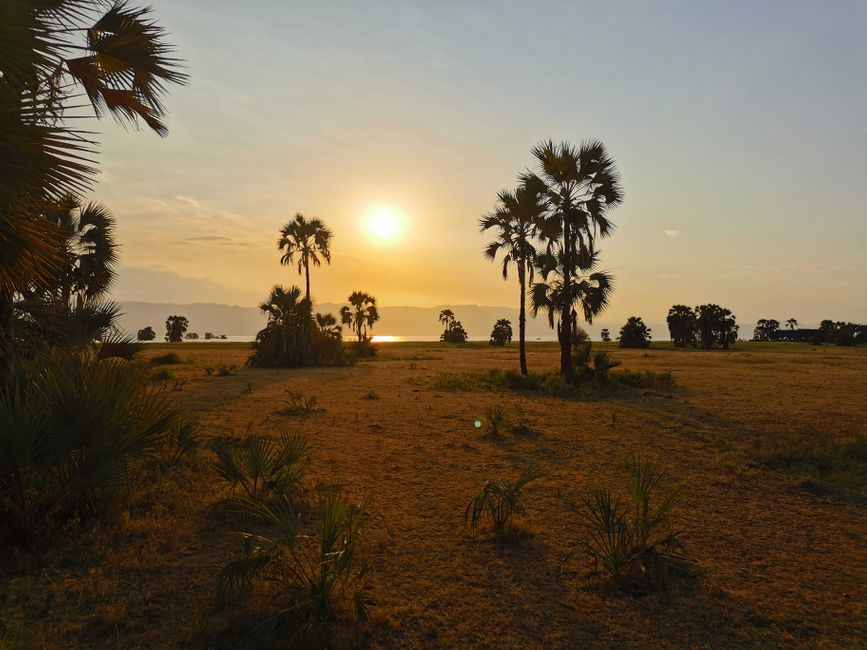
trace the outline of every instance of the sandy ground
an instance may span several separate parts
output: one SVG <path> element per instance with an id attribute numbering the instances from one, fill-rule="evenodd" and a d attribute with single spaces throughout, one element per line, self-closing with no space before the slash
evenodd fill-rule
<path id="1" fill-rule="evenodd" d="M 664 647 L 803 646 L 854 647 L 867 645 L 867 506 L 809 493 L 799 476 L 773 471 L 755 462 L 759 445 L 812 429 L 844 436 L 867 429 L 867 350 L 786 346 L 713 352 L 661 350 L 614 352 L 630 370 L 671 371 L 678 385 L 670 391 L 645 391 L 605 401 L 568 401 L 525 394 L 439 391 L 434 380 L 442 373 L 517 367 L 517 350 L 418 344 L 384 345 L 379 358 L 344 369 L 245 369 L 247 350 L 218 344 L 176 347 L 184 363 L 166 368 L 186 382 L 174 395 L 188 406 L 208 435 L 277 434 L 283 430 L 306 432 L 313 446 L 309 482 L 338 482 L 357 500 L 369 499 L 380 518 L 373 525 L 375 622 L 357 634 L 346 624 L 335 627 L 333 646 Z M 209 451 L 194 467 L 175 470 L 137 500 L 118 526 L 90 533 L 7 580 L 0 608 L 11 645 L 23 639 L 31 646 L 221 646 L 271 604 L 265 597 L 244 607 L 215 604 L 216 574 L 239 544 L 221 514 L 226 494 L 209 467 Z M 600 585 L 582 555 L 560 566 L 581 531 L 573 508 L 594 485 L 617 485 L 623 464 L 636 451 L 662 465 L 684 492 L 674 518 L 701 574 L 695 585 L 636 599 Z M 506 543 L 468 533 L 461 518 L 468 501 L 487 478 L 514 478 L 531 463 L 538 463 L 545 475 L 527 489 L 519 539 Z M 523 409 L 535 434 L 491 437 L 473 425 L 493 402 Z M 317 410 L 307 417 L 283 415 L 289 390 L 317 397 Z M 558 357 L 552 345 L 530 345 L 529 364 L 534 371 L 553 369 Z M 220 377 L 203 371 L 224 364 L 237 365 L 236 374 Z"/>

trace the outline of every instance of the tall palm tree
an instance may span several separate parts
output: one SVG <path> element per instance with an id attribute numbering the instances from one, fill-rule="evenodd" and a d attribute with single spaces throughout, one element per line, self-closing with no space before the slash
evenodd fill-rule
<path id="1" fill-rule="evenodd" d="M 532 242 L 541 218 L 545 213 L 545 186 L 536 179 L 528 179 L 514 191 L 504 190 L 498 194 L 498 205 L 493 212 L 485 216 L 478 222 L 482 232 L 494 228 L 496 239 L 488 244 L 483 254 L 493 262 L 499 252 L 503 252 L 502 269 L 503 278 L 508 280 L 508 271 L 510 264 L 516 265 L 520 290 L 519 333 L 519 362 L 522 375 L 528 374 L 525 343 L 526 327 L 526 303 L 527 281 L 533 281 L 534 262 L 537 252 Z"/>
<path id="2" fill-rule="evenodd" d="M 306 298 L 310 301 L 310 264 L 317 266 L 321 265 L 320 255 L 329 265 L 331 259 L 330 248 L 331 232 L 320 219 L 314 218 L 309 220 L 299 213 L 280 230 L 281 236 L 277 243 L 278 249 L 284 251 L 280 264 L 288 266 L 297 260 L 297 267 L 299 275 L 304 271 L 306 278 Z"/>
<path id="3" fill-rule="evenodd" d="M 533 284 L 530 291 L 531 309 L 534 317 L 542 310 L 546 311 L 549 323 L 552 328 L 556 327 L 560 341 L 567 340 L 571 362 L 572 333 L 577 329 L 578 309 L 588 324 L 592 324 L 593 318 L 600 313 L 608 306 L 614 286 L 613 276 L 608 271 L 593 271 L 598 261 L 598 252 L 591 254 L 586 251 L 578 253 L 577 266 L 570 275 L 570 286 L 567 294 L 562 271 L 564 265 L 562 259 L 558 259 L 552 254 L 542 254 L 537 257 L 537 268 L 544 281 Z M 563 253 L 558 251 L 561 258 Z"/>
<path id="4" fill-rule="evenodd" d="M 0 378 L 10 375 L 14 349 L 12 301 L 19 290 L 32 282 L 52 282 L 63 265 L 53 239 L 60 236 L 49 224 L 34 215 L 41 211 L 46 199 L 57 199 L 69 193 L 78 194 L 90 188 L 97 170 L 92 159 L 97 145 L 89 133 L 70 128 L 63 117 L 86 97 L 96 118 L 109 113 L 118 120 L 135 126 L 140 120 L 163 137 L 167 132 L 162 101 L 167 84 L 187 81 L 165 40 L 165 31 L 151 19 L 150 9 L 133 8 L 125 2 L 107 2 L 103 0 L 53 0 L 47 3 L 30 0 L 4 0 L 0 5 L 0 133 L 4 134 L 0 159 Z"/>
<path id="5" fill-rule="evenodd" d="M 798 321 L 794 318 L 791 318 L 786 321 L 786 323 L 790 330 L 794 330 L 798 325 Z"/>
<path id="6" fill-rule="evenodd" d="M 568 315 L 573 303 L 573 275 L 581 269 L 577 264 L 580 255 L 593 255 L 596 239 L 610 235 L 614 227 L 607 217 L 608 210 L 622 202 L 623 196 L 617 171 L 603 144 L 596 140 L 586 141 L 577 148 L 567 142 L 557 144 L 549 140 L 538 145 L 531 152 L 538 162 L 539 174 L 526 173 L 521 177 L 526 184 L 544 182 L 547 214 L 541 221 L 539 235 L 547 244 L 547 251 L 559 265 L 561 278 L 560 311 L 568 317 L 561 317 L 561 373 L 568 383 L 572 380 L 571 338 L 574 322 Z"/>
<path id="7" fill-rule="evenodd" d="M 349 305 L 344 305 L 340 311 L 342 323 L 350 326 L 356 335 L 359 341 L 366 339 L 368 330 L 380 319 L 376 305 L 376 299 L 368 294 L 360 291 L 354 291 L 348 298 Z"/>

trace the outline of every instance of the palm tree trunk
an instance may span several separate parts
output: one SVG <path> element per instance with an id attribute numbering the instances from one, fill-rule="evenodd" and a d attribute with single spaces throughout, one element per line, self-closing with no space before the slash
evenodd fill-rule
<path id="1" fill-rule="evenodd" d="M 310 284 L 309 265 L 309 261 L 305 263 L 306 287 L 306 297 L 309 302 L 310 300 Z"/>
<path id="2" fill-rule="evenodd" d="M 570 315 L 572 300 L 571 282 L 572 278 L 572 238 L 570 225 L 564 215 L 563 231 L 564 243 L 564 259 L 563 278 L 564 284 L 562 294 L 563 303 L 561 307 L 561 374 L 567 383 L 572 383 L 572 362 L 571 355 L 572 321 Z"/>
<path id="3" fill-rule="evenodd" d="M 519 354 L 521 374 L 526 376 L 528 373 L 526 358 L 525 340 L 526 320 L 526 310 L 525 301 L 526 297 L 525 284 L 525 265 L 523 261 L 519 261 L 518 268 L 520 288 L 521 292 L 520 301 L 519 324 Z"/>
<path id="4" fill-rule="evenodd" d="M 13 302 L 11 297 L 0 291 L 0 387 L 11 381 L 14 368 L 14 337 L 13 326 L 14 322 L 13 313 Z"/>

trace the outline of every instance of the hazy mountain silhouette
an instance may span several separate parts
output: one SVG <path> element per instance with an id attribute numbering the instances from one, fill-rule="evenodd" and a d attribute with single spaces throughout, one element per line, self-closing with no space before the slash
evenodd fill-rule
<path id="1" fill-rule="evenodd" d="M 146 326 L 152 326 L 160 339 L 164 333 L 166 317 L 173 314 L 186 316 L 190 323 L 189 331 L 201 334 L 209 332 L 231 336 L 252 336 L 264 326 L 266 318 L 258 308 L 208 303 L 179 304 L 175 303 L 156 303 L 131 301 L 122 303 L 124 313 L 119 320 L 121 328 L 132 334 Z M 381 319 L 374 327 L 373 334 L 404 336 L 437 336 L 443 331 L 437 315 L 444 309 L 451 308 L 471 337 L 488 337 L 495 321 L 501 318 L 509 319 L 515 329 L 519 310 L 515 307 L 443 304 L 431 307 L 379 307 Z M 527 329 L 528 340 L 553 337 L 554 333 L 548 326 L 547 320 L 541 315 L 536 319 L 528 318 Z M 593 337 L 598 339 L 600 328 L 607 327 L 615 337 L 622 323 L 599 321 L 587 329 Z M 340 304 L 320 303 L 315 305 L 315 312 L 339 314 Z M 653 328 L 654 340 L 668 339 L 666 324 L 648 323 Z"/>

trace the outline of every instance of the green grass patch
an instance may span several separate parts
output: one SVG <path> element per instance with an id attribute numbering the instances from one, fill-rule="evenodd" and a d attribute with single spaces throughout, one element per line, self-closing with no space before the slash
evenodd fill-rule
<path id="1" fill-rule="evenodd" d="M 804 487 L 815 494 L 836 496 L 867 503 L 867 435 L 859 433 L 843 437 L 836 437 L 819 431 L 808 431 L 772 441 L 760 450 L 760 462 L 771 469 L 804 476 Z"/>
<path id="2" fill-rule="evenodd" d="M 626 370 L 611 373 L 604 379 L 577 377 L 573 384 L 567 384 L 559 374 L 554 372 L 521 374 L 516 371 L 495 369 L 484 373 L 446 373 L 438 375 L 434 381 L 434 388 L 441 390 L 475 392 L 508 390 L 509 391 L 538 393 L 558 398 L 593 398 L 644 389 L 657 390 L 669 390 L 675 387 L 674 379 L 670 372 L 658 373 L 648 371 L 638 372 Z"/>

